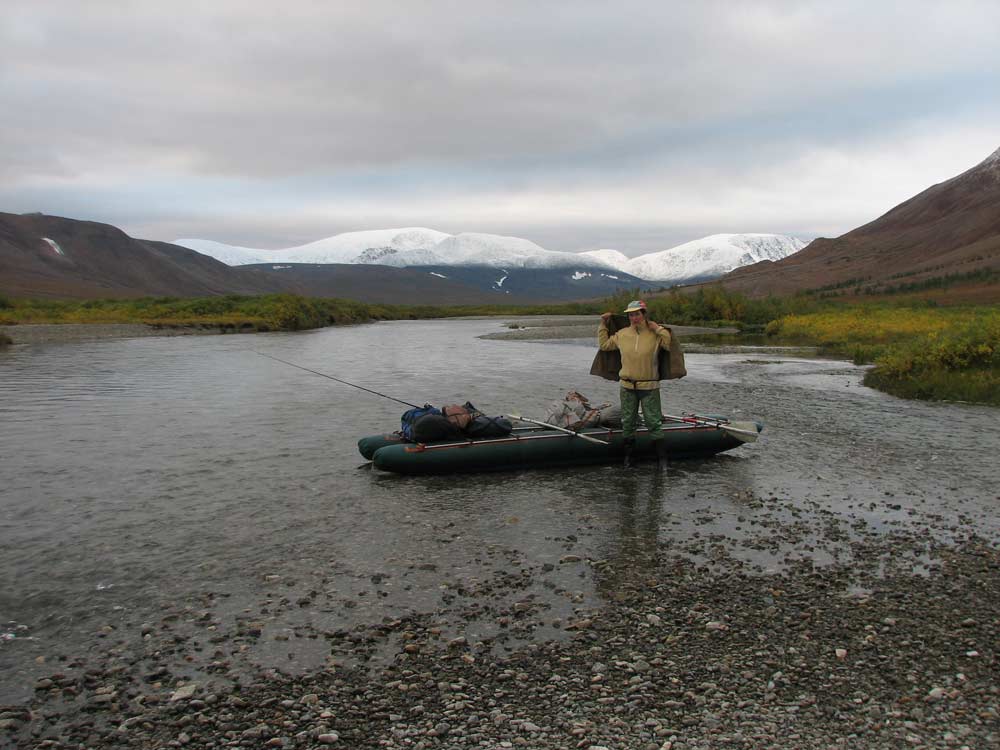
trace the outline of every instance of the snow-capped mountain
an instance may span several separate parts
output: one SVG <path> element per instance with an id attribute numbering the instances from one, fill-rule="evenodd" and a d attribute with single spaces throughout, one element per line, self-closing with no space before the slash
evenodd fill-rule
<path id="1" fill-rule="evenodd" d="M 452 237 L 447 233 L 425 228 L 405 228 L 401 229 L 372 230 L 342 233 L 304 245 L 273 251 L 274 255 L 283 262 L 304 263 L 370 263 L 402 267 L 413 264 L 393 262 L 394 257 L 403 253 L 417 253 L 431 249 L 443 240 Z"/>
<path id="2" fill-rule="evenodd" d="M 578 253 L 550 251 L 526 239 L 481 233 L 462 233 L 454 235 L 426 228 L 404 228 L 343 233 L 304 245 L 277 250 L 257 250 L 198 239 L 180 239 L 174 243 L 215 258 L 229 265 L 271 264 L 371 264 L 407 268 L 419 268 L 439 274 L 461 267 L 497 269 L 507 273 L 521 269 L 565 271 L 576 282 L 596 273 L 609 281 L 644 280 L 665 284 L 682 283 L 719 277 L 736 268 L 763 260 L 780 260 L 805 246 L 806 242 L 790 236 L 769 234 L 716 234 L 662 251 L 630 259 L 618 250 L 601 249 Z"/>
<path id="3" fill-rule="evenodd" d="M 403 228 L 397 229 L 373 230 L 343 233 L 303 245 L 276 250 L 254 249 L 228 245 L 208 240 L 196 239 L 178 239 L 172 243 L 197 251 L 233 266 L 275 262 L 324 264 L 329 263 L 374 263 L 384 265 L 405 265 L 392 262 L 392 258 L 402 252 L 415 251 L 432 247 L 451 235 L 431 229 L 421 228 Z"/>
<path id="4" fill-rule="evenodd" d="M 272 251 L 234 246 L 209 240 L 195 239 L 180 239 L 172 243 L 192 250 L 215 259 L 230 266 L 237 266 L 272 262 Z"/>
<path id="5" fill-rule="evenodd" d="M 617 250 L 611 249 L 598 249 L 579 253 L 579 255 L 591 258 L 596 260 L 618 270 L 624 270 L 627 266 L 630 260 L 627 256 Z"/>
<path id="6" fill-rule="evenodd" d="M 641 278 L 666 283 L 682 283 L 719 277 L 737 268 L 766 260 L 780 260 L 802 249 L 807 243 L 801 239 L 785 235 L 765 234 L 717 234 L 682 244 L 663 251 L 644 255 L 628 260 L 621 270 Z"/>
<path id="7" fill-rule="evenodd" d="M 177 239 L 173 243 L 210 256 L 230 265 L 242 265 L 263 263 L 352 264 L 375 264 L 399 267 L 426 266 L 485 266 L 493 268 L 589 268 L 618 269 L 615 265 L 601 259 L 574 253 L 550 251 L 526 239 L 479 233 L 464 233 L 453 235 L 425 228 L 407 228 L 353 232 L 337 235 L 305 245 L 278 250 L 253 250 L 200 239 Z"/>

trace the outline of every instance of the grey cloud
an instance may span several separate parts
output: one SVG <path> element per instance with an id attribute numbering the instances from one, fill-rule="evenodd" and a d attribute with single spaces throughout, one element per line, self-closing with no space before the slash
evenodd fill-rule
<path id="1" fill-rule="evenodd" d="M 973 75 L 996 81 L 1000 60 L 991 35 L 1000 25 L 1000 7 L 993 3 L 863 3 L 859 2 L 555 3 L 500 2 L 340 3 L 46 2 L 15 2 L 5 12 L 8 22 L 0 26 L 0 92 L 6 112 L 0 132 L 0 196 L 55 195 L 102 186 L 124 204 L 131 192 L 172 206 L 184 189 L 201 200 L 219 181 L 244 180 L 249 204 L 294 194 L 327 199 L 438 191 L 442 197 L 465 190 L 515 193 L 536 188 L 573 190 L 573 184 L 678 173 L 751 172 L 780 150 L 848 141 L 873 125 L 890 132 L 935 107 L 878 106 L 887 92 L 935 93 Z M 234 203 L 216 205 L 220 213 L 239 210 Z"/>

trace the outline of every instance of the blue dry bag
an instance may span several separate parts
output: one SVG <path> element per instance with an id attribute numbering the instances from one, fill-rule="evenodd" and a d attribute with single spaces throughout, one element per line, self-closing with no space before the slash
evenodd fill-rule
<path id="1" fill-rule="evenodd" d="M 414 426 L 418 419 L 429 414 L 432 415 L 442 415 L 442 411 L 428 404 L 423 405 L 425 406 L 411 409 L 405 412 L 401 418 L 401 433 L 405 439 L 412 441 L 416 441 L 413 431 Z"/>

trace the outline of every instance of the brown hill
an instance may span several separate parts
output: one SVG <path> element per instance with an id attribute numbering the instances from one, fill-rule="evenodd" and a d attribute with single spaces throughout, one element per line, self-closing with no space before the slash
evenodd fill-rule
<path id="1" fill-rule="evenodd" d="M 244 270 L 231 268 L 216 260 L 187 249 L 165 243 L 133 239 L 115 227 L 105 224 L 37 214 L 23 215 L 0 213 L 0 294 L 16 297 L 61 298 L 118 298 L 144 296 L 207 296 L 231 293 L 256 294 L 279 291 L 274 281 Z"/>
<path id="2" fill-rule="evenodd" d="M 982 163 L 943 183 L 937 184 L 899 205 L 877 219 L 835 239 L 819 238 L 792 256 L 776 262 L 763 262 L 735 270 L 720 281 L 728 288 L 754 296 L 791 293 L 806 290 L 842 290 L 848 293 L 857 289 L 876 293 L 911 288 L 932 287 L 940 282 L 974 288 L 980 301 L 1000 302 L 1000 148 Z"/>
<path id="3" fill-rule="evenodd" d="M 287 292 L 320 297 L 340 297 L 369 302 L 404 304 L 478 304 L 497 301 L 496 295 L 453 280 L 443 279 L 424 272 L 380 266 L 333 265 L 327 266 L 272 266 L 232 267 L 189 249 L 168 243 L 135 239 L 115 227 L 106 224 L 38 214 L 22 215 L 0 213 L 0 294 L 12 297 L 85 299 L 151 296 L 193 297 L 229 294 L 257 294 Z M 507 297 L 501 301 L 508 304 L 520 301 Z"/>

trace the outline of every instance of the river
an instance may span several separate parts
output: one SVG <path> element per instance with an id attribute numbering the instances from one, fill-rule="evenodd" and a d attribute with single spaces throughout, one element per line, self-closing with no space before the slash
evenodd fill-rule
<path id="1" fill-rule="evenodd" d="M 649 463 L 626 475 L 616 466 L 409 479 L 373 471 L 356 451 L 359 436 L 395 429 L 404 406 L 273 361 L 257 350 L 413 403 L 473 403 L 485 412 L 539 415 L 569 387 L 600 401 L 617 401 L 616 385 L 588 375 L 594 345 L 585 341 L 497 341 L 478 338 L 503 328 L 499 319 L 388 322 L 297 333 L 114 340 L 16 347 L 0 354 L 0 561 L 5 579 L 0 596 L 0 704 L 24 701 L 41 675 L 134 649 L 169 624 L 188 645 L 170 668 L 196 675 L 210 668 L 217 634 L 261 634 L 231 658 L 248 667 L 303 672 L 337 659 L 324 635 L 416 613 L 440 613 L 445 636 L 494 637 L 500 628 L 492 619 L 450 609 L 458 590 L 521 576 L 496 596 L 544 602 L 553 623 L 532 637 L 562 637 L 558 624 L 612 594 L 586 561 L 617 564 L 666 544 L 684 553 L 691 537 L 712 539 L 720 557 L 689 549 L 701 565 L 736 559 L 763 576 L 793 565 L 851 561 L 859 536 L 906 532 L 933 544 L 978 535 L 994 543 L 1000 538 L 997 410 L 984 407 L 902 401 L 861 386 L 862 369 L 846 362 L 757 349 L 691 353 L 688 378 L 663 384 L 665 411 L 721 414 L 764 421 L 762 439 L 712 459 L 676 463 L 665 477 Z M 876 567 L 934 567 L 933 558 L 911 545 Z M 836 522 L 848 533 L 823 533 Z"/>

